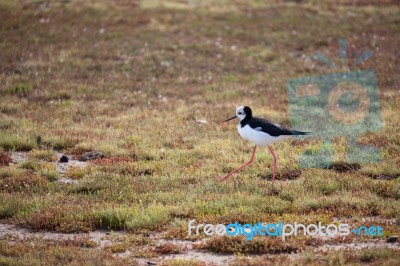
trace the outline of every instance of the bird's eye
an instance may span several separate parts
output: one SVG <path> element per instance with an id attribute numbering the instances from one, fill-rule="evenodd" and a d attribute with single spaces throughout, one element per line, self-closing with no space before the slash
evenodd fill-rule
<path id="1" fill-rule="evenodd" d="M 237 114 L 241 115 L 244 113 L 240 112 Z"/>

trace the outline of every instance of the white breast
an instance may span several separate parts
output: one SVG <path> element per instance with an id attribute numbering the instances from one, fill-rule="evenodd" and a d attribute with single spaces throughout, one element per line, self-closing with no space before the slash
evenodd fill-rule
<path id="1" fill-rule="evenodd" d="M 256 130 L 252 128 L 248 125 L 245 125 L 243 128 L 239 123 L 238 127 L 238 131 L 240 135 L 243 139 L 247 140 L 258 146 L 267 146 L 272 144 L 278 141 L 286 139 L 290 137 L 291 136 L 272 136 L 264 132 Z"/>

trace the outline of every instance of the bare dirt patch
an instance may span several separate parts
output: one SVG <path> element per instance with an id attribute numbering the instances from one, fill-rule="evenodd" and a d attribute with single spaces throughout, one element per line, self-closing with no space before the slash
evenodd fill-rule
<path id="1" fill-rule="evenodd" d="M 87 166 L 87 162 L 81 161 L 74 159 L 72 159 L 72 157 L 67 155 L 69 159 L 68 162 L 60 162 L 60 158 L 65 154 L 56 151 L 57 161 L 52 163 L 56 164 L 56 168 L 57 172 L 61 175 L 61 178 L 57 181 L 59 182 L 67 184 L 72 183 L 76 183 L 79 181 L 69 178 L 65 177 L 64 175 L 68 169 L 74 167 L 83 168 Z M 14 152 L 11 154 L 11 158 L 12 162 L 16 164 L 21 163 L 27 162 L 30 158 L 29 157 L 28 152 Z"/>

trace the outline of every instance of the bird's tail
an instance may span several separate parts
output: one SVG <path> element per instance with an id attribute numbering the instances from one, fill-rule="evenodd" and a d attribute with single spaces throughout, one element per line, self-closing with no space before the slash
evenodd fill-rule
<path id="1" fill-rule="evenodd" d="M 309 135 L 314 133 L 311 132 L 304 132 L 302 131 L 292 130 L 292 135 Z"/>

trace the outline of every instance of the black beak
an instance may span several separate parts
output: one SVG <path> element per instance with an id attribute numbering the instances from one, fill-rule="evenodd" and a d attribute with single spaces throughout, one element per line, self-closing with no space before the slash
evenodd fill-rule
<path id="1" fill-rule="evenodd" d="M 228 119 L 222 122 L 226 122 L 236 118 L 236 116 L 233 117 Z"/>

